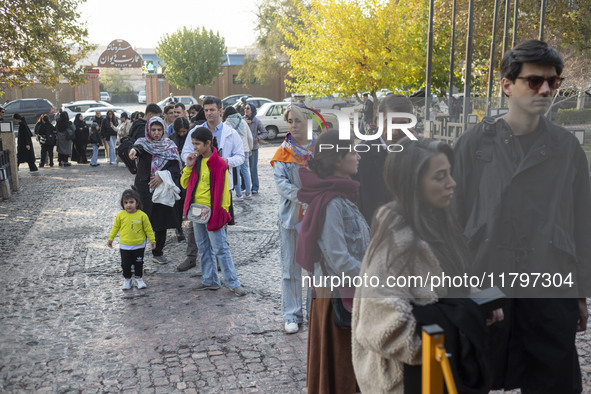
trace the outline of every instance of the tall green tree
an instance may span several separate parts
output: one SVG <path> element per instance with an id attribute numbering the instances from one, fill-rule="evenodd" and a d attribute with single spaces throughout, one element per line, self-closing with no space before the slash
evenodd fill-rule
<path id="1" fill-rule="evenodd" d="M 204 29 L 189 29 L 184 27 L 173 34 L 163 36 L 159 41 L 155 52 L 165 63 L 164 76 L 178 88 L 190 88 L 193 96 L 196 96 L 196 85 L 212 85 L 214 77 L 222 75 L 222 66 L 225 60 L 226 50 L 224 38 L 220 37 L 218 33 Z"/>
<path id="2" fill-rule="evenodd" d="M 54 89 L 58 107 L 60 103 L 59 82 L 64 78 L 73 86 L 85 83 L 85 68 L 80 62 L 96 47 L 87 41 L 88 33 L 78 11 L 78 6 L 85 0 L 35 0 L 14 2 L 7 1 L 0 3 L 0 69 L 0 85 L 11 87 L 24 87 L 31 84 L 37 80 L 44 85 Z M 4 91 L 0 88 L 0 97 Z"/>
<path id="3" fill-rule="evenodd" d="M 285 52 L 285 48 L 290 48 L 293 46 L 286 40 L 284 32 L 280 28 L 281 21 L 289 19 L 289 26 L 284 26 L 291 32 L 291 26 L 301 26 L 303 22 L 300 13 L 300 7 L 307 8 L 308 1 L 296 0 L 270 0 L 260 2 L 256 13 L 257 19 L 257 23 L 255 29 L 256 35 L 255 48 L 256 56 L 247 56 L 245 62 L 238 75 L 238 79 L 245 83 L 256 81 L 263 83 L 267 82 L 270 75 L 277 75 L 280 68 L 289 66 L 289 58 Z"/>

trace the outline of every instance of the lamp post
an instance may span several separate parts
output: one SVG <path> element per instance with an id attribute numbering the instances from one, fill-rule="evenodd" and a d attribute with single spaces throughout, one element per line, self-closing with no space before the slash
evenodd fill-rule
<path id="1" fill-rule="evenodd" d="M 428 41 L 428 43 L 426 73 L 425 98 L 425 118 L 424 123 L 426 126 L 430 119 L 430 112 L 431 84 L 432 62 L 432 58 L 433 30 L 433 20 L 434 0 L 430 0 L 429 11 Z"/>
<path id="2" fill-rule="evenodd" d="M 463 109 L 463 115 L 464 131 L 466 130 L 468 122 L 469 113 L 471 109 L 470 101 L 471 87 L 472 62 L 473 52 L 473 26 L 474 4 L 474 0 L 469 0 L 469 6 L 468 29 L 466 39 L 466 50 L 465 73 L 464 98 Z"/>
<path id="3" fill-rule="evenodd" d="M 448 93 L 449 93 L 448 107 L 449 115 L 452 115 L 451 112 L 454 107 L 453 99 L 452 95 L 453 91 L 454 67 L 455 43 L 455 37 L 456 15 L 456 0 L 453 0 L 452 9 L 452 31 L 451 35 L 450 56 L 449 79 L 449 89 Z"/>
<path id="4" fill-rule="evenodd" d="M 494 63 L 496 43 L 496 34 L 498 14 L 498 9 L 500 0 L 495 0 L 494 9 L 493 24 L 491 45 L 490 49 L 489 66 L 489 70 L 487 92 L 487 101 L 486 114 L 490 116 L 490 108 L 491 104 L 492 92 L 494 77 Z"/>
<path id="5" fill-rule="evenodd" d="M 542 41 L 544 40 L 544 32 L 545 14 L 546 4 L 546 0 L 542 0 L 541 2 L 540 19 L 539 36 L 539 40 Z"/>

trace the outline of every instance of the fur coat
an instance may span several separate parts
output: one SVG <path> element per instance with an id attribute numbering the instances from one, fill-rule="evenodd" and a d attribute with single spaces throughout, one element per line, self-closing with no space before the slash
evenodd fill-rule
<path id="1" fill-rule="evenodd" d="M 403 373 L 404 364 L 417 365 L 421 363 L 421 338 L 417 331 L 417 323 L 412 313 L 413 305 L 425 305 L 434 303 L 445 294 L 442 288 L 417 287 L 413 286 L 399 287 L 387 286 L 386 281 L 387 277 L 414 276 L 440 275 L 442 270 L 436 257 L 427 243 L 417 239 L 411 228 L 405 224 L 401 216 L 396 213 L 386 229 L 389 233 L 386 242 L 382 242 L 370 259 L 366 253 L 359 276 L 380 277 L 380 285 L 376 287 L 358 287 L 355 295 L 352 318 L 352 341 L 353 363 L 359 387 L 363 393 L 404 393 Z M 378 211 L 376 221 L 384 221 L 390 206 L 383 206 Z M 416 243 L 416 253 L 413 259 L 405 254 Z M 368 251 L 375 247 L 376 238 L 372 237 Z"/>

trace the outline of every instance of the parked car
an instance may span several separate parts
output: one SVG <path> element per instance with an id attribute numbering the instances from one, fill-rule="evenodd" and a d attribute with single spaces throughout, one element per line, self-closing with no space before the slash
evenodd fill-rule
<path id="1" fill-rule="evenodd" d="M 78 113 L 83 113 L 92 108 L 99 107 L 111 107 L 111 104 L 103 101 L 91 100 L 83 100 L 77 101 L 67 103 L 62 105 L 62 111 L 67 112 L 70 118 L 72 118 Z"/>
<path id="2" fill-rule="evenodd" d="M 157 103 L 163 110 L 167 104 L 182 102 L 185 106 L 187 110 L 191 105 L 195 104 L 198 104 L 198 100 L 195 98 L 191 96 L 174 96 L 172 97 L 168 97 L 161 101 Z"/>
<path id="3" fill-rule="evenodd" d="M 85 116 L 88 114 L 96 115 L 95 114 L 96 111 L 100 111 L 103 115 L 109 110 L 113 110 L 115 114 L 119 116 L 124 112 L 128 112 L 128 110 L 122 107 L 109 106 L 106 106 L 102 107 L 98 107 L 90 108 L 82 114 Z"/>
<path id="4" fill-rule="evenodd" d="M 236 94 L 225 97 L 222 101 L 222 107 L 225 108 L 232 106 L 241 98 L 244 97 L 248 97 L 246 98 L 252 97 L 252 95 L 246 94 Z"/>
<path id="5" fill-rule="evenodd" d="M 284 117 L 284 112 L 291 103 L 285 102 L 273 102 L 264 104 L 257 110 L 257 117 L 266 129 L 268 133 L 267 139 L 271 140 L 276 138 L 280 135 L 284 135 L 288 133 L 288 124 Z M 320 112 L 323 116 L 329 129 L 338 126 L 338 121 L 335 115 L 329 114 L 322 114 L 321 109 Z M 315 130 L 319 126 L 314 123 Z"/>
<path id="6" fill-rule="evenodd" d="M 138 103 L 146 103 L 146 94 L 145 90 L 141 90 L 143 91 L 139 91 L 138 96 Z"/>
<path id="7" fill-rule="evenodd" d="M 87 114 L 83 114 L 83 120 L 90 128 L 95 118 L 95 113 L 85 113 Z M 120 121 L 120 115 L 116 113 L 115 112 L 115 116 L 118 121 L 119 123 Z M 105 116 L 103 113 L 102 117 L 105 118 Z"/>
<path id="8" fill-rule="evenodd" d="M 272 103 L 274 101 L 267 98 L 259 97 L 250 97 L 246 100 L 247 104 L 253 104 L 257 109 L 261 107 L 264 104 L 268 103 Z M 240 100 L 233 105 L 236 109 L 238 108 L 240 104 Z"/>
<path id="9" fill-rule="evenodd" d="M 111 97 L 109 93 L 107 92 L 100 92 L 100 100 L 103 101 L 109 102 L 111 101 Z"/>
<path id="10" fill-rule="evenodd" d="M 303 95 L 296 94 L 291 97 L 285 98 L 284 101 L 287 102 L 303 102 L 307 106 L 316 109 L 340 109 L 344 107 L 348 107 L 352 105 L 350 101 L 343 97 L 339 97 L 335 94 L 329 95 L 322 97 L 307 97 Z"/>
<path id="11" fill-rule="evenodd" d="M 47 114 L 52 122 L 55 119 L 56 109 L 54 105 L 48 100 L 39 98 L 32 98 L 28 99 L 18 99 L 10 102 L 4 106 L 5 112 L 4 119 L 12 119 L 12 114 L 18 113 L 25 117 L 27 124 L 34 125 L 42 114 Z"/>

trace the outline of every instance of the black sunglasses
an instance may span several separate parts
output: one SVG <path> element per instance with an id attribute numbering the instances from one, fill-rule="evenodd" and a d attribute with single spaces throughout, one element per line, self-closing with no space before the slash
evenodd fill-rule
<path id="1" fill-rule="evenodd" d="M 517 77 L 517 79 L 522 79 L 527 80 L 530 89 L 535 90 L 540 89 L 544 82 L 547 81 L 550 88 L 553 89 L 558 89 L 565 78 L 558 76 L 554 76 L 547 78 L 540 76 L 531 75 L 533 76 L 521 77 Z"/>

